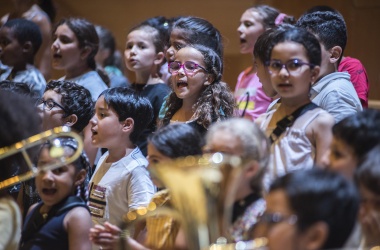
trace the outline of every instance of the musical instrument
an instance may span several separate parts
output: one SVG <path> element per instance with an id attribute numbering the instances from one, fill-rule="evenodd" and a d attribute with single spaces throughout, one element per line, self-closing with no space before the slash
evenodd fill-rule
<path id="1" fill-rule="evenodd" d="M 150 169 L 151 174 L 156 178 L 160 180 L 169 191 L 171 196 L 170 200 L 173 208 L 160 208 L 151 203 L 147 208 L 129 212 L 127 215 L 127 227 L 137 221 L 152 216 L 163 215 L 168 216 L 172 216 L 180 221 L 181 227 L 185 232 L 188 249 L 196 250 L 207 249 L 213 249 L 217 250 L 222 249 L 260 249 L 266 245 L 266 239 L 262 238 L 247 242 L 241 242 L 234 244 L 227 244 L 229 236 L 228 231 L 230 224 L 232 207 L 239 179 L 243 169 L 249 161 L 246 162 L 239 157 L 218 153 L 210 155 L 204 155 L 200 157 L 189 156 L 184 158 L 177 159 L 169 163 L 158 164 Z M 125 249 L 129 249 L 127 245 L 123 244 Z"/>
<path id="2" fill-rule="evenodd" d="M 71 131 L 70 127 L 65 126 L 52 129 L 30 137 L 7 147 L 0 148 L 0 160 L 16 154 L 21 153 L 28 167 L 28 171 L 9 178 L 0 182 L 0 190 L 30 179 L 36 176 L 41 171 L 46 171 L 55 169 L 73 162 L 79 157 L 83 149 L 83 142 L 81 137 L 76 133 Z M 28 150 L 42 145 L 48 141 L 51 141 L 50 156 L 58 160 L 53 163 L 37 167 L 34 165 L 28 152 Z M 59 140 L 53 140 L 58 137 L 69 137 L 77 141 L 78 147 L 74 154 L 69 157 L 65 157 L 64 152 Z"/>

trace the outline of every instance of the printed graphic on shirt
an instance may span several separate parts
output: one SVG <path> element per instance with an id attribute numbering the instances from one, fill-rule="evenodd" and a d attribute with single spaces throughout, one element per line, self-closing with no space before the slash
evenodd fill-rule
<path id="1" fill-rule="evenodd" d="M 107 188 L 103 186 L 97 185 L 93 183 L 91 183 L 90 188 L 89 203 L 89 207 L 91 215 L 95 217 L 103 218 L 105 213 L 106 204 L 106 192 Z"/>

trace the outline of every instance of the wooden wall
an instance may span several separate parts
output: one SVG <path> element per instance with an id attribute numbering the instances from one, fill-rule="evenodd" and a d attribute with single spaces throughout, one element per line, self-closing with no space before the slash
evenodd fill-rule
<path id="1" fill-rule="evenodd" d="M 346 19 L 348 30 L 348 43 L 345 54 L 360 59 L 366 67 L 371 86 L 370 91 L 370 99 L 380 100 L 380 34 L 379 30 L 380 20 L 380 0 L 374 0 L 295 0 L 269 0 L 265 1 L 243 0 L 194 0 L 188 1 L 166 0 L 55 0 L 58 10 L 57 20 L 62 17 L 73 16 L 85 17 L 94 23 L 103 25 L 113 31 L 118 43 L 118 47 L 122 50 L 124 46 L 126 34 L 131 27 L 149 17 L 160 15 L 171 17 L 181 15 L 192 15 L 206 18 L 219 29 L 224 37 L 225 45 L 225 71 L 224 80 L 234 88 L 238 74 L 252 62 L 250 56 L 239 54 L 238 36 L 236 31 L 241 15 L 246 8 L 257 3 L 269 4 L 279 9 L 283 12 L 292 15 L 297 18 L 307 9 L 316 5 L 328 5 L 340 11 Z M 0 15 L 7 13 L 12 7 L 10 0 L 0 0 Z M 55 77 L 61 76 L 63 72 L 54 72 Z"/>

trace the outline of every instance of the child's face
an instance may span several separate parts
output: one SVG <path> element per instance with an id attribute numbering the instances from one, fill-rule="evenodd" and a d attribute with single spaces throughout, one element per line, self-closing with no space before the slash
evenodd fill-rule
<path id="1" fill-rule="evenodd" d="M 262 84 L 263 90 L 265 94 L 269 97 L 273 97 L 277 95 L 277 92 L 273 89 L 271 81 L 271 78 L 269 73 L 263 62 L 261 62 L 261 60 L 254 58 L 254 64 L 256 65 L 257 69 L 257 75 L 259 79 Z"/>
<path id="2" fill-rule="evenodd" d="M 256 230 L 259 230 L 259 236 L 265 236 L 268 240 L 268 248 L 272 250 L 303 249 L 307 249 L 303 243 L 305 243 L 304 239 L 304 235 L 297 229 L 296 222 L 292 219 L 295 214 L 290 207 L 286 193 L 282 190 L 276 190 L 271 192 L 265 197 L 266 203 L 266 210 L 263 218 L 265 218 L 269 221 L 263 221 L 259 223 Z M 271 220 L 272 216 L 274 219 L 274 214 L 278 220 Z"/>
<path id="3" fill-rule="evenodd" d="M 199 97 L 206 86 L 210 84 L 209 79 L 207 72 L 201 68 L 195 69 L 193 74 L 186 74 L 182 66 L 175 75 L 172 75 L 172 87 L 178 98 L 191 102 L 195 103 Z M 204 63 L 203 56 L 199 51 L 194 48 L 190 47 L 186 47 L 179 50 L 174 59 L 182 64 L 184 64 L 187 60 L 199 65 L 204 68 L 206 67 Z"/>
<path id="4" fill-rule="evenodd" d="M 174 61 L 177 51 L 184 47 L 186 47 L 188 44 L 185 39 L 185 31 L 182 29 L 174 28 L 176 29 L 173 29 L 170 35 L 170 46 L 167 50 L 166 54 L 166 58 L 169 63 L 173 61 Z"/>
<path id="5" fill-rule="evenodd" d="M 147 158 L 149 162 L 148 169 L 154 169 L 156 166 L 156 164 L 161 164 L 165 162 L 171 161 L 171 158 L 160 153 L 157 149 L 152 143 L 148 142 L 147 148 L 147 152 L 148 152 Z M 163 184 L 157 179 L 151 175 L 150 174 L 151 181 L 152 179 L 153 184 L 159 188 L 163 188 Z"/>
<path id="6" fill-rule="evenodd" d="M 258 12 L 251 9 L 247 9 L 242 15 L 240 20 L 240 24 L 237 30 L 239 35 L 240 41 L 240 53 L 245 54 L 252 54 L 253 52 L 254 46 L 258 38 L 265 30 L 264 26 L 262 22 L 262 18 Z"/>
<path id="7" fill-rule="evenodd" d="M 140 30 L 135 30 L 129 33 L 127 37 L 126 46 L 124 53 L 126 65 L 129 70 L 134 71 L 145 71 L 150 72 L 154 63 L 157 58 L 157 54 L 156 51 L 154 43 L 153 45 L 152 35 L 145 30 L 139 29 Z"/>
<path id="8" fill-rule="evenodd" d="M 308 97 L 310 88 L 312 83 L 315 79 L 319 72 L 319 67 L 315 66 L 312 70 L 309 65 L 302 63 L 309 63 L 305 48 L 300 44 L 294 42 L 286 41 L 277 44 L 274 47 L 271 54 L 270 66 L 268 68 L 271 75 L 271 80 L 274 90 L 281 96 L 282 100 L 290 99 L 295 100 L 304 100 Z M 281 64 L 289 64 L 285 67 L 282 67 L 279 71 L 272 70 L 273 61 L 274 62 Z M 292 60 L 298 60 L 297 64 Z M 289 66 L 291 66 L 291 70 L 289 72 Z"/>
<path id="9" fill-rule="evenodd" d="M 359 213 L 359 219 L 363 233 L 364 237 L 370 242 L 367 242 L 369 245 L 375 243 L 374 241 L 378 242 L 380 230 L 380 195 L 375 193 L 367 188 L 363 185 L 359 185 L 359 189 L 361 200 L 360 208 Z"/>
<path id="10" fill-rule="evenodd" d="M 356 156 L 353 148 L 348 145 L 343 141 L 333 136 L 332 144 L 331 142 L 328 159 L 325 163 L 329 169 L 338 172 L 342 174 L 347 178 L 351 180 L 353 179 L 354 173 L 358 163 L 358 160 Z"/>
<path id="11" fill-rule="evenodd" d="M 42 129 L 43 131 L 51 129 L 55 127 L 64 125 L 65 121 L 64 122 L 63 115 L 66 113 L 58 106 L 54 106 L 50 111 L 42 102 L 38 107 L 38 113 L 41 118 L 42 122 Z M 51 100 L 58 104 L 62 106 L 61 101 L 62 96 L 56 92 L 52 90 L 49 90 L 44 93 L 42 98 L 44 101 Z"/>
<path id="12" fill-rule="evenodd" d="M 119 121 L 119 117 L 115 110 L 109 107 L 105 101 L 104 96 L 98 97 L 95 107 L 95 113 L 90 121 L 92 134 L 92 144 L 97 147 L 101 147 L 109 149 L 112 148 L 119 147 L 123 126 L 122 122 Z"/>
<path id="13" fill-rule="evenodd" d="M 2 27 L 0 30 L 0 59 L 3 64 L 10 66 L 16 66 L 21 63 L 24 57 L 23 56 L 23 48 L 22 46 L 14 36 L 13 32 L 10 28 L 6 27 Z"/>
<path id="14" fill-rule="evenodd" d="M 83 181 L 78 173 L 77 173 L 74 165 L 70 164 L 51 171 L 41 171 L 37 176 L 35 180 L 38 193 L 42 200 L 46 206 L 52 206 L 58 203 L 68 196 L 75 194 L 76 186 L 81 184 Z M 38 167 L 46 166 L 48 164 L 54 163 L 56 160 L 49 155 L 49 147 L 44 147 L 41 151 L 38 161 Z M 65 148 L 65 154 L 67 155 L 73 153 L 73 150 Z"/>
<path id="15" fill-rule="evenodd" d="M 53 36 L 53 43 L 51 47 L 53 57 L 52 64 L 53 68 L 67 71 L 69 70 L 76 69 L 80 63 L 87 60 L 87 58 L 83 56 L 83 50 L 79 48 L 79 43 L 77 38 L 75 34 L 66 24 L 63 24 L 58 27 Z"/>

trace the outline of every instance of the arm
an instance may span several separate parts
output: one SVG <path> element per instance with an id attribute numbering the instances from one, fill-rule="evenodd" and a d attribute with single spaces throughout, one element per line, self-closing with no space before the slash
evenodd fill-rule
<path id="1" fill-rule="evenodd" d="M 64 219 L 64 225 L 68 235 L 69 245 L 69 250 L 91 250 L 92 246 L 90 240 L 88 236 L 92 223 L 90 214 L 86 208 L 82 207 L 76 207 L 67 214 Z"/>
<path id="2" fill-rule="evenodd" d="M 334 124 L 334 118 L 330 114 L 324 113 L 319 115 L 318 115 L 316 119 L 311 123 L 310 130 L 307 127 L 306 132 L 308 136 L 311 141 L 315 146 L 316 151 L 315 158 L 315 163 L 318 165 L 322 165 L 322 160 L 327 150 L 329 150 L 332 139 L 332 128 Z"/>

